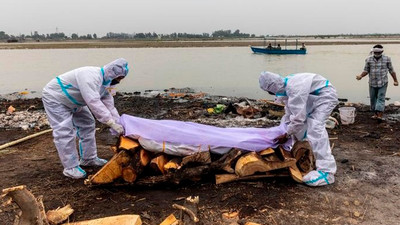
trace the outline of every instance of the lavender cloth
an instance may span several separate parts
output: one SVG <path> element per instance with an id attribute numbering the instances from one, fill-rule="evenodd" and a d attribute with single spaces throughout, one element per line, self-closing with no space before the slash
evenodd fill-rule
<path id="1" fill-rule="evenodd" d="M 286 128 L 282 125 L 276 127 L 266 128 L 223 128 L 195 123 L 170 120 L 154 120 L 141 118 L 123 114 L 120 119 L 120 123 L 125 129 L 125 135 L 130 136 L 141 137 L 161 142 L 163 141 L 175 143 L 180 143 L 190 145 L 205 145 L 225 147 L 234 147 L 245 150 L 254 151 L 260 151 L 270 147 L 274 148 L 279 145 L 273 140 L 280 135 L 286 133 Z M 283 148 L 290 149 L 290 141 L 288 141 Z"/>

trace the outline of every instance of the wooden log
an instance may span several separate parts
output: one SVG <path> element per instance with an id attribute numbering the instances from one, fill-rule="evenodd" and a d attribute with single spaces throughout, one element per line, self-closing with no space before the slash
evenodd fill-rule
<path id="1" fill-rule="evenodd" d="M 159 174 L 166 174 L 166 169 L 165 171 L 164 166 L 168 161 L 167 156 L 164 154 L 160 154 L 151 160 L 150 165 L 150 166 L 153 170 L 154 171 Z"/>
<path id="2" fill-rule="evenodd" d="M 177 170 L 181 168 L 181 162 L 182 160 L 183 159 L 175 157 L 177 158 L 174 158 L 169 161 L 164 165 L 164 169 L 167 173 L 176 171 Z"/>
<path id="3" fill-rule="evenodd" d="M 55 225 L 55 224 L 59 224 L 64 221 L 68 219 L 68 218 L 74 211 L 71 207 L 71 205 L 69 204 L 61 208 L 59 208 L 55 210 L 51 210 L 47 211 L 46 215 L 48 220 L 50 224 Z"/>
<path id="4" fill-rule="evenodd" d="M 275 150 L 271 148 L 266 148 L 268 149 L 263 150 L 258 153 L 262 156 L 264 156 L 269 155 L 275 153 Z"/>
<path id="5" fill-rule="evenodd" d="M 177 220 L 177 218 L 173 215 L 175 214 L 171 214 L 165 219 L 163 219 L 165 220 L 161 222 L 160 225 L 177 225 L 179 224 L 179 220 Z"/>
<path id="6" fill-rule="evenodd" d="M 138 174 L 136 172 L 131 165 L 128 166 L 123 168 L 122 171 L 122 177 L 124 180 L 125 181 L 129 183 L 133 183 L 136 179 Z"/>
<path id="7" fill-rule="evenodd" d="M 258 172 L 265 172 L 269 171 L 288 167 L 295 164 L 296 160 L 293 158 L 282 162 L 280 161 L 271 162 L 263 160 L 261 156 L 254 152 L 251 152 L 241 157 L 237 162 L 235 168 L 235 173 L 239 176 L 247 176 L 252 175 Z"/>
<path id="8" fill-rule="evenodd" d="M 6 196 L 10 197 L 18 206 L 21 210 L 22 214 L 19 218 L 19 225 L 43 225 L 45 220 L 42 215 L 40 208 L 41 207 L 34 195 L 28 190 L 24 184 L 20 186 L 13 187 L 11 188 L 3 189 L 2 193 Z"/>
<path id="9" fill-rule="evenodd" d="M 303 183 L 303 177 L 301 173 L 296 164 L 295 164 L 291 166 L 290 165 L 289 170 L 290 174 L 293 179 L 294 180 L 299 183 Z"/>
<path id="10" fill-rule="evenodd" d="M 138 142 L 135 140 L 128 138 L 129 137 L 120 136 L 118 143 L 117 142 L 118 149 L 128 150 L 132 151 L 139 147 L 140 146 Z"/>
<path id="11" fill-rule="evenodd" d="M 114 216 L 96 219 L 70 223 L 62 224 L 65 225 L 140 225 L 143 223 L 142 222 L 139 215 L 121 215 L 117 216 Z"/>
<path id="12" fill-rule="evenodd" d="M 140 149 L 140 161 L 142 166 L 147 166 L 151 160 L 150 153 L 144 149 Z"/>
<path id="13" fill-rule="evenodd" d="M 206 152 L 199 152 L 192 155 L 187 156 L 183 157 L 181 164 L 182 167 L 188 164 L 204 165 L 207 164 L 211 163 L 211 156 L 209 151 L 204 151 Z"/>
<path id="14" fill-rule="evenodd" d="M 308 141 L 297 141 L 292 148 L 291 152 L 291 156 L 295 158 L 297 162 L 297 166 L 302 173 L 307 173 L 315 169 L 315 161 L 314 154 L 313 154 L 311 146 Z"/>
<path id="15" fill-rule="evenodd" d="M 241 177 L 235 174 L 219 174 L 215 175 L 216 183 L 217 184 L 227 183 L 230 182 L 248 180 L 253 180 L 266 178 L 281 177 L 287 177 L 290 175 L 287 173 L 269 173 L 267 172 L 266 174 L 254 175 L 247 176 Z"/>
<path id="16" fill-rule="evenodd" d="M 165 175 L 159 176 L 152 176 L 139 178 L 135 183 L 137 185 L 147 186 L 151 186 L 160 184 L 165 183 L 179 184 L 182 180 L 192 180 L 193 177 L 198 177 L 203 175 L 208 174 L 212 171 L 218 171 L 222 170 L 231 164 L 236 158 L 242 154 L 242 151 L 238 149 L 232 149 L 231 151 L 224 155 L 219 159 L 209 164 L 195 167 L 191 167 L 183 169 L 178 170 L 174 173 L 169 173 Z"/>
<path id="17" fill-rule="evenodd" d="M 131 157 L 127 152 L 126 150 L 121 150 L 120 152 L 112 157 L 97 173 L 93 175 L 88 177 L 89 178 L 85 180 L 85 185 L 98 184 L 104 184 L 111 183 L 118 178 L 122 176 L 122 168 L 128 165 L 131 159 Z"/>

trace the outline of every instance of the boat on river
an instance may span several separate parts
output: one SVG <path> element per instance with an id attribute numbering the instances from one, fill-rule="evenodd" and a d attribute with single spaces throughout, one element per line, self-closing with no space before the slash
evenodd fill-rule
<path id="1" fill-rule="evenodd" d="M 287 46 L 287 39 L 285 39 L 285 45 L 283 49 L 280 45 L 281 44 L 277 44 L 277 42 L 274 38 L 275 43 L 273 47 L 271 43 L 267 46 L 265 46 L 265 38 L 264 41 L 264 47 L 256 47 L 250 46 L 251 50 L 255 53 L 268 54 L 277 54 L 275 55 L 282 54 L 306 54 L 307 50 L 304 45 L 303 43 L 299 49 L 298 46 L 298 41 L 296 38 L 296 45 L 295 49 L 288 49 Z"/>

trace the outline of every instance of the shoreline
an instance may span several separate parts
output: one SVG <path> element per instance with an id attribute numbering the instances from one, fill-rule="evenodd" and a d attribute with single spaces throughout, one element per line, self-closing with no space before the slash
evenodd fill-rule
<path id="1" fill-rule="evenodd" d="M 70 41 L 57 41 L 33 42 L 0 43 L 0 50 L 25 49 L 72 49 L 79 48 L 77 49 L 86 48 L 171 48 L 202 47 L 237 47 L 260 46 L 264 46 L 264 40 L 258 40 L 228 39 L 224 39 L 220 40 L 179 40 L 173 41 L 149 40 L 114 40 Z M 381 44 L 400 44 L 400 40 L 394 39 L 328 39 L 324 40 L 306 39 L 301 39 L 298 43 L 298 48 L 304 42 L 308 46 L 331 45 L 368 45 L 380 43 Z M 290 39 L 287 43 L 288 46 L 295 46 L 295 41 Z M 285 41 L 282 39 L 276 42 L 284 45 Z M 266 40 L 267 43 L 270 42 L 274 43 L 274 40 Z"/>

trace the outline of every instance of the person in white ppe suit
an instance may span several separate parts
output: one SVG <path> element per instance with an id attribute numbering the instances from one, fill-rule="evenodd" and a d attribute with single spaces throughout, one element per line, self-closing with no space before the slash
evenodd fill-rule
<path id="1" fill-rule="evenodd" d="M 103 166 L 107 161 L 98 157 L 95 136 L 95 124 L 94 115 L 98 121 L 111 127 L 117 134 L 124 134 L 124 128 L 118 123 L 120 115 L 114 105 L 114 101 L 113 97 L 109 92 L 110 88 L 120 82 L 128 73 L 128 62 L 124 59 L 120 58 L 102 67 L 83 67 L 75 69 L 58 76 L 52 80 L 43 88 L 42 99 L 47 116 L 53 131 L 54 142 L 64 169 L 63 173 L 65 176 L 77 179 L 85 177 L 86 173 L 80 166 Z M 78 151 L 76 144 L 76 137 L 78 137 Z"/>
<path id="2" fill-rule="evenodd" d="M 259 80 L 260 88 L 273 95 L 276 95 L 279 100 L 285 102 L 285 114 L 281 120 L 281 124 L 285 125 L 287 129 L 287 133 L 278 137 L 276 142 L 285 143 L 288 141 L 299 140 L 308 140 L 312 147 L 316 161 L 316 170 L 310 172 L 303 177 L 303 182 L 308 185 L 313 186 L 321 186 L 334 183 L 334 175 L 337 169 L 335 160 L 331 152 L 328 134 L 325 128 L 325 122 L 338 103 L 336 90 L 328 80 L 321 75 L 310 73 L 301 73 L 290 75 L 284 78 L 277 74 L 270 72 L 262 72 Z"/>

